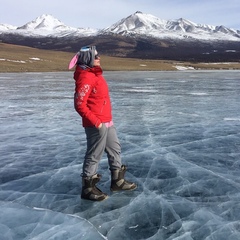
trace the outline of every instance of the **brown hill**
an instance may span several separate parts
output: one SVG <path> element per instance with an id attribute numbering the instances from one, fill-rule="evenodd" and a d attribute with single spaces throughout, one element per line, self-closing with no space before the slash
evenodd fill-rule
<path id="1" fill-rule="evenodd" d="M 30 47 L 8 44 L 0 43 L 0 72 L 41 72 L 64 71 L 68 71 L 68 64 L 74 53 L 64 51 L 44 50 Z M 153 60 L 133 58 L 121 57 L 116 57 L 101 55 L 101 63 L 104 70 L 124 70 L 126 71 L 131 70 L 135 70 L 139 71 L 143 70 L 148 71 L 176 70 L 177 67 L 189 69 L 189 68 L 200 69 L 240 69 L 240 63 L 222 64 L 224 63 L 213 64 L 186 62 L 175 61 Z M 121 52 L 121 46 L 119 46 L 119 55 Z M 99 51 L 101 54 L 101 47 Z M 110 54 L 110 47 L 109 52 Z"/>

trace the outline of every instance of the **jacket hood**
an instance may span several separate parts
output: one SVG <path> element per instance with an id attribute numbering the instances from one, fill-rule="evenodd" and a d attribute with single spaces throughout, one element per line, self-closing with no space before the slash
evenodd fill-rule
<path id="1" fill-rule="evenodd" d="M 79 65 L 81 66 L 76 66 L 76 68 L 74 74 L 74 79 L 77 80 L 78 80 L 80 75 L 84 76 L 86 73 L 86 75 L 89 74 L 94 74 L 96 76 L 101 75 L 103 73 L 102 68 L 98 66 L 90 68 L 84 68 L 84 66 L 83 66 Z"/>

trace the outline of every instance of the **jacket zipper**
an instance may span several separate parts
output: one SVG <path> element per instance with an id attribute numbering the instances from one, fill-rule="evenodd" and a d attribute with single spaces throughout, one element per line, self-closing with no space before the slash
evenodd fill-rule
<path id="1" fill-rule="evenodd" d="M 104 112 L 103 111 L 104 105 L 106 105 L 106 100 L 104 100 L 103 105 L 101 109 L 101 112 L 100 113 Z"/>

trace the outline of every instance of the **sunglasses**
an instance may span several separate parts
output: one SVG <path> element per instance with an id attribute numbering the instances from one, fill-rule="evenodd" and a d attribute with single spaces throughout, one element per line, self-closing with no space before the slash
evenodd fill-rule
<path id="1" fill-rule="evenodd" d="M 99 53 L 98 55 L 97 53 L 95 56 L 95 59 L 99 59 L 100 57 Z"/>

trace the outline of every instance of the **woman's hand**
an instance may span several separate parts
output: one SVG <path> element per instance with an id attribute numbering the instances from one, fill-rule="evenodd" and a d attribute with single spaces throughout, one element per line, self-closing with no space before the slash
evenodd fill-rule
<path id="1" fill-rule="evenodd" d="M 100 125 L 96 128 L 100 129 L 102 127 L 102 123 L 100 123 Z"/>

